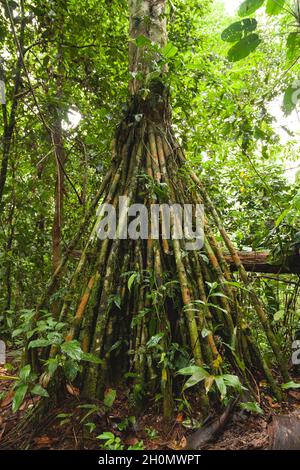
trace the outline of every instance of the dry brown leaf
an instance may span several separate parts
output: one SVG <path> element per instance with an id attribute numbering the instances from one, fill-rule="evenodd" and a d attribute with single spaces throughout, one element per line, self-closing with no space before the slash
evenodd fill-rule
<path id="1" fill-rule="evenodd" d="M 182 450 L 186 448 L 187 442 L 186 438 L 183 436 L 180 441 L 175 440 L 170 442 L 167 447 L 173 450 Z"/>
<path id="2" fill-rule="evenodd" d="M 129 446 L 133 446 L 137 444 L 140 441 L 135 437 L 130 437 L 132 438 L 128 438 L 124 440 L 124 443 Z"/>
<path id="3" fill-rule="evenodd" d="M 300 391 L 293 390 L 289 390 L 288 393 L 288 395 L 297 400 L 300 400 Z"/>
<path id="4" fill-rule="evenodd" d="M 0 442 L 1 440 L 1 439 L 5 431 L 6 425 L 5 423 L 2 428 L 0 430 Z"/>
<path id="5" fill-rule="evenodd" d="M 272 398 L 270 396 L 266 396 L 266 398 L 270 407 L 274 409 L 278 409 L 282 407 L 277 403 L 274 403 Z"/>
<path id="6" fill-rule="evenodd" d="M 184 415 L 181 413 L 179 413 L 176 418 L 176 422 L 178 423 L 182 423 L 184 420 Z"/>
<path id="7" fill-rule="evenodd" d="M 29 406 L 29 405 L 33 403 L 31 401 L 29 398 L 28 400 L 24 400 L 24 401 L 20 407 L 19 410 L 22 411 L 26 410 Z"/>
<path id="8" fill-rule="evenodd" d="M 52 439 L 47 436 L 42 436 L 35 439 L 34 440 L 36 445 L 39 446 L 47 446 L 52 444 Z"/>
<path id="9" fill-rule="evenodd" d="M 10 390 L 2 400 L 0 405 L 2 409 L 3 408 L 11 404 L 12 401 L 15 393 L 13 390 Z"/>
<path id="10" fill-rule="evenodd" d="M 72 395 L 73 396 L 79 397 L 80 393 L 79 389 L 75 387 L 71 384 L 67 384 L 66 386 L 68 393 Z"/>

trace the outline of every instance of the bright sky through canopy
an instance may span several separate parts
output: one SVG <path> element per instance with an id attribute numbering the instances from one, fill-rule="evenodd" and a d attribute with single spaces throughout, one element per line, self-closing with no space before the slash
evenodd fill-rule
<path id="1" fill-rule="evenodd" d="M 241 2 L 241 0 L 223 0 L 224 6 L 225 4 L 225 8 L 227 12 L 227 13 L 233 16 L 236 14 L 237 9 Z"/>
<path id="2" fill-rule="evenodd" d="M 290 136 L 286 129 L 292 132 L 297 134 L 299 132 L 300 126 L 299 118 L 297 113 L 295 110 L 290 116 L 285 116 L 282 110 L 282 105 L 283 95 L 275 99 L 269 104 L 268 108 L 270 113 L 275 119 L 274 125 L 277 132 L 280 137 L 282 145 L 287 144 L 293 137 Z M 242 0 L 223 0 L 224 7 L 228 15 L 235 16 L 237 15 L 237 11 L 239 6 L 242 2 Z M 288 170 L 286 175 L 291 182 L 293 182 L 295 178 L 298 168 L 294 169 L 300 162 L 294 160 L 286 163 L 286 168 L 292 168 L 292 170 Z"/>

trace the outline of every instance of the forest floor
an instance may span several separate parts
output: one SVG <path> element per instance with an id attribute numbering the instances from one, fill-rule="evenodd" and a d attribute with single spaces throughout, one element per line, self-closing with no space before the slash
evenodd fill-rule
<path id="1" fill-rule="evenodd" d="M 53 450 L 101 449 L 102 441 L 95 437 L 104 432 L 111 432 L 120 439 L 125 448 L 136 445 L 142 441 L 144 449 L 148 450 L 183 449 L 186 442 L 186 437 L 193 432 L 187 424 L 196 423 L 200 416 L 196 411 L 192 417 L 180 412 L 169 425 L 165 425 L 156 405 L 151 406 L 126 427 L 126 419 L 133 415 L 128 406 L 128 398 L 125 390 L 118 390 L 116 399 L 113 406 L 110 410 L 104 410 L 103 402 L 86 403 L 81 401 L 78 396 L 78 391 L 75 387 L 67 385 L 67 398 L 61 406 L 55 408 L 44 418 L 42 423 L 29 430 L 26 439 L 29 449 L 36 450 L 48 449 Z M 258 387 L 260 391 L 260 405 L 264 412 L 263 416 L 254 415 L 240 410 L 235 411 L 225 430 L 216 441 L 202 448 L 209 450 L 261 450 L 269 448 L 269 425 L 274 415 L 297 415 L 300 419 L 300 391 L 290 391 L 286 396 L 286 400 L 279 405 L 264 391 L 264 384 L 260 383 Z M 25 400 L 17 413 L 13 413 L 11 407 L 13 396 L 11 380 L 4 380 L 5 376 L 11 376 L 16 373 L 18 360 L 14 353 L 9 353 L 8 361 L 11 365 L 8 369 L 0 366 L 0 449 L 17 449 L 24 438 L 13 431 L 19 421 L 38 401 L 38 397 L 31 397 Z M 11 437 L 8 443 L 3 446 L 1 441 L 8 433 Z M 95 429 L 89 433 L 87 423 L 92 421 L 95 425 Z M 87 413 L 91 410 L 92 405 L 95 405 L 95 412 L 86 418 Z M 197 410 L 197 400 L 192 405 L 193 410 Z"/>

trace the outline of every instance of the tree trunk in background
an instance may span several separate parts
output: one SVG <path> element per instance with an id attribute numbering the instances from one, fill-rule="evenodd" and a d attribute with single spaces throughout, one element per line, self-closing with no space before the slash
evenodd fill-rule
<path id="1" fill-rule="evenodd" d="M 22 10 L 22 15 L 20 27 L 20 35 L 18 40 L 20 49 L 17 53 L 18 58 L 17 60 L 12 101 L 9 114 L 6 102 L 2 104 L 2 108 L 4 128 L 2 139 L 2 156 L 0 172 L 0 212 L 4 209 L 3 201 L 3 197 L 7 176 L 9 157 L 16 120 L 16 115 L 18 103 L 18 95 L 21 84 L 21 75 L 23 64 L 24 33 L 25 32 L 26 20 L 22 3 L 21 2 Z M 5 84 L 4 70 L 0 70 L 0 78 Z M 13 18 L 11 16 L 11 21 L 13 22 Z"/>
<path id="2" fill-rule="evenodd" d="M 62 251 L 62 232 L 63 218 L 64 196 L 64 171 L 66 159 L 62 135 L 61 121 L 59 117 L 55 123 L 52 136 L 53 141 L 53 145 L 55 149 L 56 163 L 57 175 L 56 173 L 55 196 L 55 211 L 54 215 L 52 239 L 53 245 L 52 257 L 53 271 L 54 273 L 61 261 Z"/>
<path id="3" fill-rule="evenodd" d="M 300 274 L 300 254 L 288 255 L 282 260 L 273 262 L 269 259 L 271 254 L 268 252 L 237 252 L 245 268 L 248 272 L 259 273 L 289 274 Z M 225 258 L 228 263 L 233 271 L 237 270 L 233 258 L 228 254 L 224 254 Z"/>
<path id="4" fill-rule="evenodd" d="M 65 176 L 66 153 L 64 147 L 62 131 L 62 120 L 60 108 L 60 102 L 63 98 L 63 78 L 64 74 L 63 61 L 63 53 L 62 46 L 58 45 L 57 62 L 57 81 L 56 79 L 57 89 L 56 97 L 57 103 L 53 110 L 54 121 L 51 131 L 51 137 L 54 151 L 56 166 L 55 201 L 55 207 L 52 234 L 52 260 L 53 272 L 54 274 L 61 262 L 62 256 L 62 234 L 64 215 Z M 52 311 L 56 317 L 59 313 L 60 300 L 57 299 L 52 306 Z M 61 21 L 61 29 L 63 32 L 63 18 Z"/>

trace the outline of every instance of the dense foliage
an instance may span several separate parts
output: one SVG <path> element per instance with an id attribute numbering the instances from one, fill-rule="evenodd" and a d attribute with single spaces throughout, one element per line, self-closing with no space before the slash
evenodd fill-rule
<path id="1" fill-rule="evenodd" d="M 112 139 L 117 125 L 127 111 L 128 84 L 132 77 L 128 69 L 128 13 L 126 0 L 89 0 L 29 1 L 1 0 L 0 5 L 0 78 L 5 85 L 6 102 L 2 104 L 0 131 L 2 138 L 0 185 L 0 336 L 21 350 L 31 337 L 40 342 L 34 346 L 47 347 L 59 338 L 59 356 L 72 382 L 80 368 L 80 360 L 94 361 L 73 343 L 70 347 L 62 338 L 63 323 L 55 325 L 48 311 L 44 311 L 37 328 L 34 322 L 34 310 L 44 292 L 47 282 L 88 211 L 94 196 L 111 166 Z M 174 0 L 168 2 L 169 38 L 164 58 L 169 62 L 169 69 L 162 80 L 170 88 L 175 136 L 185 150 L 190 165 L 202 180 L 238 250 L 270 251 L 270 257 L 282 263 L 287 255 L 299 253 L 300 237 L 300 179 L 297 174 L 299 145 L 295 126 L 289 128 L 288 116 L 295 116 L 299 95 L 299 3 L 247 0 L 241 3 L 236 19 L 228 17 L 221 0 L 188 1 Z M 299 277 L 290 275 L 273 279 L 253 274 L 251 279 L 265 307 L 268 317 L 283 350 L 288 353 L 299 321 Z M 254 315 L 246 294 L 241 289 L 239 299 L 256 327 L 253 335 L 265 357 L 272 360 L 270 347 Z M 36 377 L 29 369 L 21 370 L 17 408 L 28 391 L 42 395 L 48 393 L 36 383 Z M 168 359 L 174 372 L 188 364 L 188 353 L 173 344 Z M 50 308 L 54 312 L 65 294 L 71 270 L 51 297 Z M 222 399 L 226 396 L 226 386 L 238 389 L 240 385 L 227 373 L 227 380 L 216 378 Z M 86 233 L 75 247 L 71 264 L 73 268 L 86 240 Z M 209 290 L 212 297 L 217 287 L 212 283 Z M 160 77 L 161 67 L 158 62 L 155 73 Z M 162 339 L 154 336 L 152 348 Z M 288 179 L 289 167 L 296 167 Z M 48 368 L 56 365 L 49 359 Z"/>

